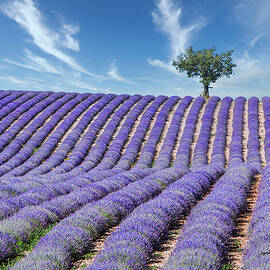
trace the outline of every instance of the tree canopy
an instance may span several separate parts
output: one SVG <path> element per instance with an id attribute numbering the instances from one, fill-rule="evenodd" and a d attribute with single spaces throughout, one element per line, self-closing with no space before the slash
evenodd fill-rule
<path id="1" fill-rule="evenodd" d="M 204 90 L 203 94 L 205 97 L 209 97 L 209 87 L 210 83 L 214 83 L 220 78 L 224 76 L 229 77 L 233 74 L 233 68 L 237 66 L 232 62 L 231 56 L 234 50 L 230 50 L 220 54 L 215 53 L 216 49 L 214 47 L 212 48 L 200 50 L 194 50 L 191 45 L 186 51 L 175 59 L 172 64 L 180 73 L 186 71 L 188 77 L 200 77 L 200 82 L 204 85 Z"/>

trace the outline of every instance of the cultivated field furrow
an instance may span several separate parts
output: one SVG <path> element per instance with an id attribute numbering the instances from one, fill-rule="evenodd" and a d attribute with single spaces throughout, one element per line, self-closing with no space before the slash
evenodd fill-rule
<path id="1" fill-rule="evenodd" d="M 259 124 L 259 134 L 260 152 L 260 156 L 262 164 L 261 163 L 262 167 L 265 167 L 266 163 L 265 154 L 265 148 L 264 144 L 265 136 L 265 130 L 264 123 L 265 119 L 264 118 L 263 105 L 261 101 L 259 103 L 259 114 L 258 118 Z"/>
<path id="2" fill-rule="evenodd" d="M 226 141 L 225 154 L 225 161 L 226 167 L 228 166 L 229 162 L 229 157 L 230 151 L 229 146 L 231 142 L 232 132 L 233 128 L 232 127 L 233 122 L 232 121 L 233 117 L 234 101 L 232 101 L 229 111 L 229 113 L 227 123 Z"/>
<path id="3" fill-rule="evenodd" d="M 221 105 L 221 101 L 219 101 L 215 109 L 213 117 L 213 121 L 211 127 L 211 135 L 208 147 L 207 157 L 208 161 L 208 163 L 211 163 L 211 157 L 213 148 L 213 144 L 215 139 L 217 126 L 218 118 L 218 114 L 220 110 Z"/>
<path id="4" fill-rule="evenodd" d="M 247 162 L 247 158 L 248 152 L 247 143 L 249 135 L 248 122 L 248 102 L 246 101 L 244 105 L 243 122 L 243 137 L 242 141 L 243 153 L 243 161 L 246 162 Z"/>

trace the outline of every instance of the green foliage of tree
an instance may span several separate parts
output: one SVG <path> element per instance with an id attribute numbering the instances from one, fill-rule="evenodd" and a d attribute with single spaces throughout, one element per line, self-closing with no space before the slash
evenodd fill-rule
<path id="1" fill-rule="evenodd" d="M 200 50 L 194 50 L 191 45 L 186 51 L 175 59 L 172 64 L 180 73 L 186 71 L 189 78 L 194 77 L 199 77 L 202 84 L 203 84 L 204 88 L 202 95 L 207 98 L 209 97 L 209 89 L 210 83 L 214 83 L 220 78 L 224 76 L 229 78 L 233 73 L 233 68 L 237 66 L 232 62 L 231 56 L 234 50 L 230 50 L 220 54 L 215 53 L 216 49 L 214 47 L 212 48 Z"/>

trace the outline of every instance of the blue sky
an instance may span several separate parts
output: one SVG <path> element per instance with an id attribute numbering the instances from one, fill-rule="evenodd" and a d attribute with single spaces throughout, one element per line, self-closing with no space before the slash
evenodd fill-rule
<path id="1" fill-rule="evenodd" d="M 197 49 L 216 47 L 217 52 L 234 49 L 233 60 L 237 65 L 234 76 L 218 80 L 213 86 L 212 93 L 221 96 L 230 95 L 234 97 L 241 95 L 248 97 L 255 95 L 259 97 L 270 94 L 270 0 L 191 0 L 187 1 L 173 0 L 138 0 L 134 1 L 120 0 L 45 0 L 0 0 L 0 89 L 16 89 L 91 92 L 167 95 L 188 95 L 197 96 L 202 89 L 198 79 L 188 79 L 184 73 L 179 74 L 170 63 L 190 45 Z"/>

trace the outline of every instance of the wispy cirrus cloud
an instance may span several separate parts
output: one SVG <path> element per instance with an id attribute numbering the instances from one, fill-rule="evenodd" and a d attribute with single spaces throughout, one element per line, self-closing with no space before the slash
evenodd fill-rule
<path id="1" fill-rule="evenodd" d="M 157 10 L 152 13 L 153 21 L 161 32 L 166 35 L 170 43 L 170 52 L 169 61 L 165 62 L 161 60 L 155 59 L 147 59 L 148 63 L 153 66 L 157 66 L 165 69 L 171 72 L 175 72 L 171 65 L 172 60 L 182 53 L 183 53 L 188 43 L 192 33 L 193 32 L 202 28 L 205 24 L 203 20 L 197 21 L 191 25 L 187 26 L 183 26 L 180 21 L 182 14 L 182 8 L 176 5 L 176 3 L 172 0 L 155 0 Z"/>
<path id="2" fill-rule="evenodd" d="M 15 84 L 24 85 L 28 84 L 28 82 L 24 80 L 17 78 L 13 76 L 0 76 L 0 81 L 10 82 Z"/>
<path id="3" fill-rule="evenodd" d="M 247 87 L 249 88 L 264 82 L 269 81 L 270 75 L 270 68 L 268 62 L 261 58 L 255 58 L 251 56 L 246 50 L 242 56 L 234 59 L 234 61 L 237 65 L 237 68 L 235 70 L 235 74 L 230 78 L 223 78 L 217 81 L 214 85 L 216 87 L 226 87 L 239 88 Z"/>
<path id="4" fill-rule="evenodd" d="M 177 74 L 179 74 L 179 73 L 172 65 L 172 60 L 168 62 L 168 63 L 158 59 L 147 59 L 148 63 L 152 66 L 156 66 L 164 69 L 170 72 Z"/>
<path id="5" fill-rule="evenodd" d="M 103 88 L 105 89 L 98 88 L 94 86 L 93 85 L 83 81 L 73 80 L 68 80 L 66 83 L 70 86 L 71 86 L 75 87 L 79 89 L 83 89 L 97 92 L 101 92 L 114 93 L 110 88 Z"/>
<path id="6" fill-rule="evenodd" d="M 31 36 L 34 44 L 46 53 L 55 57 L 68 65 L 73 69 L 79 72 L 101 79 L 104 77 L 93 73 L 87 70 L 79 64 L 78 64 L 76 60 L 61 50 L 61 46 L 62 47 L 68 48 L 79 52 L 79 44 L 78 40 L 74 39 L 72 36 L 79 31 L 78 26 L 74 26 L 64 23 L 61 30 L 57 32 L 51 29 L 45 24 L 44 19 L 41 13 L 36 6 L 33 0 L 17 0 L 13 1 L 7 2 L 0 7 L 0 9 L 6 16 L 15 21 Z"/>
<path id="7" fill-rule="evenodd" d="M 25 50 L 25 57 L 22 63 L 8 59 L 4 59 L 4 61 L 10 64 L 16 65 L 25 68 L 30 69 L 41 72 L 47 72 L 57 74 L 63 74 L 63 72 L 60 68 L 55 66 L 55 65 L 50 64 L 48 60 L 33 53 L 30 50 L 26 49 Z"/>
<path id="8" fill-rule="evenodd" d="M 80 31 L 80 29 L 79 25 L 73 25 L 65 23 L 63 19 L 62 20 L 62 30 L 61 28 L 62 37 L 60 41 L 60 43 L 62 46 L 67 48 L 78 52 L 80 49 L 79 41 L 72 36 L 74 35 Z"/>
<path id="9" fill-rule="evenodd" d="M 128 80 L 120 75 L 118 71 L 118 68 L 115 62 L 112 62 L 110 66 L 110 68 L 107 74 L 109 77 L 110 78 L 116 81 L 123 82 L 129 84 L 135 84 L 135 83 Z"/>
<path id="10" fill-rule="evenodd" d="M 250 49 L 254 47 L 255 47 L 255 46 L 258 41 L 258 40 L 262 38 L 264 34 L 259 34 L 257 35 L 253 38 L 250 40 L 248 44 Z"/>
<path id="11" fill-rule="evenodd" d="M 258 36 L 262 37 L 263 36 L 270 38 L 270 1 L 268 0 L 242 0 L 238 1 L 234 8 L 237 18 L 249 29 L 249 33 L 253 34 L 254 35 L 255 33 L 255 38 Z"/>

